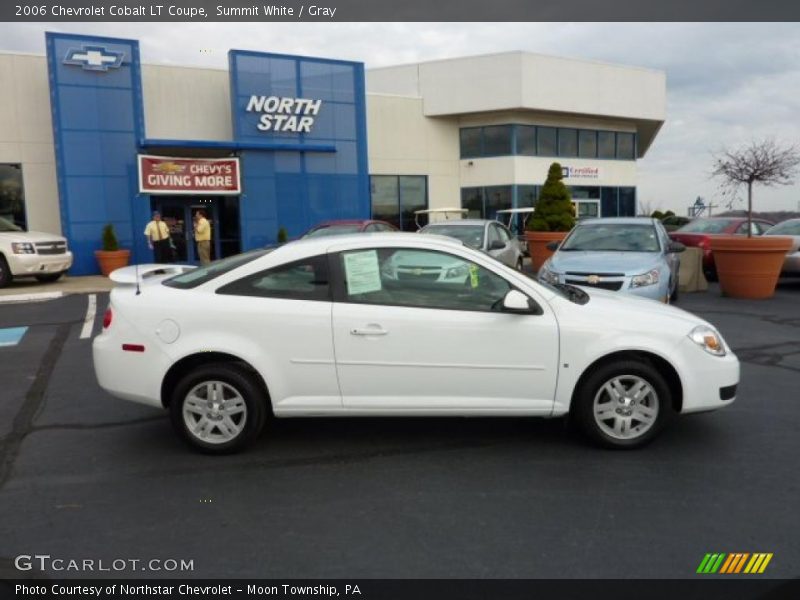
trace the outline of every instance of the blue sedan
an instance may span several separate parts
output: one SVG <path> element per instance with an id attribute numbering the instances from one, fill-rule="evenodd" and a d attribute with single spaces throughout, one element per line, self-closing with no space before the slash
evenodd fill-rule
<path id="1" fill-rule="evenodd" d="M 667 303 L 676 300 L 678 295 L 678 274 L 680 263 L 678 254 L 686 248 L 681 244 L 670 240 L 664 227 L 658 220 L 649 218 L 600 218 L 582 220 L 569 234 L 558 247 L 553 256 L 544 263 L 538 274 L 539 279 L 548 283 L 565 283 L 633 294 Z"/>

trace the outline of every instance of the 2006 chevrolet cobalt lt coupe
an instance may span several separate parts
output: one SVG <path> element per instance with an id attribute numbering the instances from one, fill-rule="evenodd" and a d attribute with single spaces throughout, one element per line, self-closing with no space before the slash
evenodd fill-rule
<path id="1" fill-rule="evenodd" d="M 421 415 L 570 416 L 591 439 L 605 446 L 633 449 L 651 440 L 673 414 L 712 410 L 732 403 L 739 379 L 739 362 L 712 325 L 682 310 L 643 298 L 538 282 L 480 252 L 445 237 L 387 233 L 296 241 L 272 250 L 256 250 L 171 276 L 163 266 L 128 267 L 111 275 L 120 284 L 112 292 L 102 331 L 93 342 L 94 363 L 99 384 L 112 395 L 169 410 L 175 430 L 194 447 L 211 453 L 237 450 L 257 438 L 270 412 L 277 417 L 336 415 Z M 447 272 L 432 272 L 432 264 Z"/>

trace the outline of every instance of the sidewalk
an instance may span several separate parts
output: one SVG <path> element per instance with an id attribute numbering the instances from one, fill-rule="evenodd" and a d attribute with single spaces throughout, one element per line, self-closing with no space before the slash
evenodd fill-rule
<path id="1" fill-rule="evenodd" d="M 64 276 L 56 282 L 43 284 L 32 278 L 12 281 L 10 285 L 0 290 L 0 302 L 7 301 L 20 301 L 42 299 L 70 294 L 102 293 L 110 291 L 114 284 L 106 277 L 96 275 L 75 277 Z"/>

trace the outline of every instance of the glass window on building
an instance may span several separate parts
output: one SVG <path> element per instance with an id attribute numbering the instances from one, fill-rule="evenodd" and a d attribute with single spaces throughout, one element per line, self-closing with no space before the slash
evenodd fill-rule
<path id="1" fill-rule="evenodd" d="M 414 212 L 418 210 L 424 210 L 428 208 L 427 189 L 427 177 L 423 176 L 399 176 L 400 203 L 402 231 L 413 231 L 417 229 Z M 422 225 L 426 224 L 421 217 L 420 223 Z"/>
<path id="2" fill-rule="evenodd" d="M 461 158 L 471 158 L 480 157 L 482 153 L 481 144 L 481 128 L 478 127 L 474 128 L 462 128 L 460 131 L 460 138 Z"/>
<path id="3" fill-rule="evenodd" d="M 558 155 L 564 157 L 576 157 L 578 154 L 578 138 L 576 129 L 560 128 L 558 130 Z"/>
<path id="4" fill-rule="evenodd" d="M 23 229 L 27 229 L 27 226 L 21 164 L 0 164 L 0 216 L 10 222 Z"/>
<path id="5" fill-rule="evenodd" d="M 536 156 L 536 127 L 527 125 L 518 125 L 516 131 L 516 142 L 517 154 L 521 155 L 532 156 Z"/>
<path id="6" fill-rule="evenodd" d="M 578 136 L 578 155 L 582 158 L 597 158 L 597 132 L 593 130 L 580 130 Z"/>
<path id="7" fill-rule="evenodd" d="M 489 186 L 485 188 L 485 206 L 483 218 L 488 219 L 494 219 L 498 210 L 508 209 L 512 208 L 512 186 L 507 185 L 505 186 Z"/>
<path id="8" fill-rule="evenodd" d="M 633 160 L 635 151 L 634 144 L 634 133 L 623 133 L 619 132 L 616 137 L 616 158 L 624 160 Z"/>
<path id="9" fill-rule="evenodd" d="M 617 203 L 617 187 L 603 187 L 601 190 L 601 217 L 610 217 L 619 216 L 619 213 Z"/>
<path id="10" fill-rule="evenodd" d="M 399 182 L 397 176 L 373 175 L 371 178 L 371 195 L 372 219 L 381 220 L 394 224 L 399 229 L 401 225 L 399 199 Z"/>
<path id="11" fill-rule="evenodd" d="M 488 126 L 483 128 L 483 156 L 503 156 L 512 154 L 512 125 L 502 125 L 500 126 Z"/>
<path id="12" fill-rule="evenodd" d="M 609 131 L 598 131 L 598 158 L 607 159 L 615 159 L 615 153 L 616 136 L 615 132 Z"/>
<path id="13" fill-rule="evenodd" d="M 538 186 L 532 185 L 519 185 L 517 188 L 517 208 L 527 208 L 535 206 L 538 195 Z"/>
<path id="14" fill-rule="evenodd" d="M 416 231 L 415 217 L 414 212 L 428 208 L 427 177 L 423 176 L 371 175 L 372 218 L 388 222 L 401 230 L 410 231 Z M 423 220 L 419 221 L 424 224 Z"/>
<path id="15" fill-rule="evenodd" d="M 556 128 L 548 127 L 537 127 L 537 154 L 540 156 L 548 156 L 552 157 L 557 156 L 557 132 Z"/>
<path id="16" fill-rule="evenodd" d="M 619 216 L 636 216 L 636 202 L 635 187 L 619 187 Z"/>
<path id="17" fill-rule="evenodd" d="M 477 187 L 472 188 L 462 188 L 461 193 L 461 207 L 469 211 L 466 218 L 482 218 L 483 210 L 483 188 Z"/>

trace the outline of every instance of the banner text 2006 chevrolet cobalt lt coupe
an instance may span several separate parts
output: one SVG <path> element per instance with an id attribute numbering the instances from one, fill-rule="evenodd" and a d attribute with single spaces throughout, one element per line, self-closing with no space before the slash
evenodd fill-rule
<path id="1" fill-rule="evenodd" d="M 102 332 L 94 341 L 94 362 L 99 384 L 113 396 L 169 409 L 175 429 L 193 446 L 212 453 L 236 450 L 257 437 L 270 413 L 278 417 L 333 415 L 432 415 L 557 416 L 569 414 L 589 437 L 605 446 L 633 448 L 650 441 L 673 414 L 717 409 L 734 401 L 740 364 L 712 325 L 682 310 L 652 301 L 595 289 L 589 293 L 568 285 L 548 286 L 450 238 L 390 233 L 297 241 L 272 250 L 253 251 L 172 276 L 158 275 L 158 266 L 139 267 L 140 287 L 137 291 L 134 266 L 114 273 L 112 279 L 130 283 L 113 289 Z"/>

